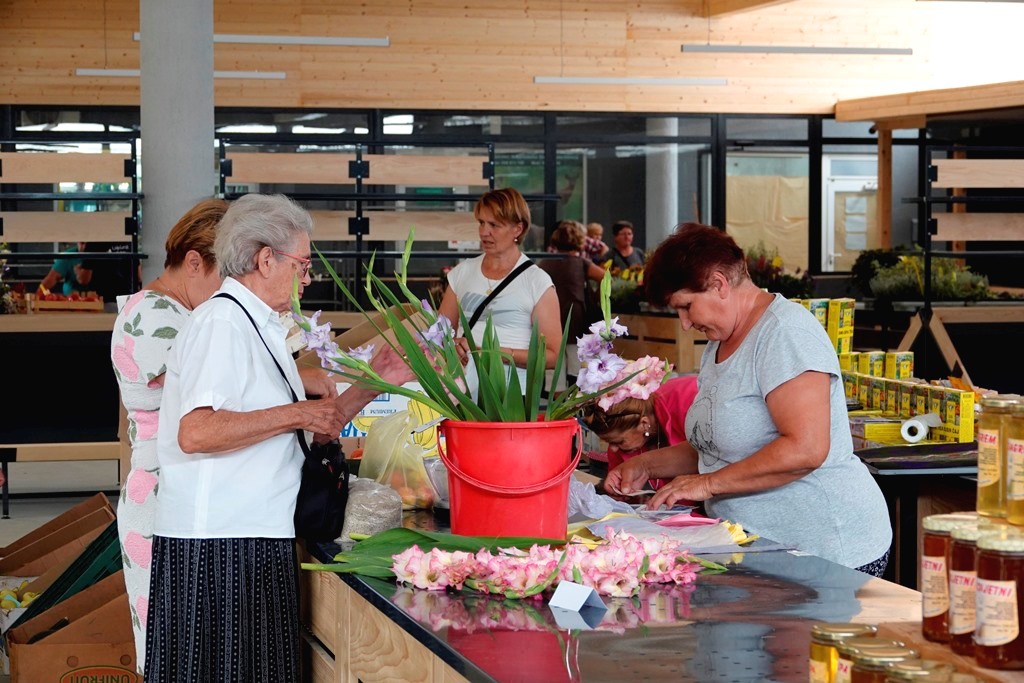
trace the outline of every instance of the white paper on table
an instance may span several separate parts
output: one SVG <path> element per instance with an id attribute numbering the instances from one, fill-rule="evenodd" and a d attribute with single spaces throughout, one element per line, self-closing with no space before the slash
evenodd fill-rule
<path id="1" fill-rule="evenodd" d="M 594 628 L 600 623 L 607 608 L 595 589 L 569 581 L 560 581 L 548 604 L 560 628 L 575 630 Z"/>
<path id="2" fill-rule="evenodd" d="M 559 628 L 567 630 L 589 630 L 597 627 L 602 621 L 607 608 L 585 607 L 578 611 L 555 607 L 551 607 L 551 612 Z"/>
<path id="3" fill-rule="evenodd" d="M 665 536 L 679 543 L 679 548 L 697 554 L 705 548 L 713 548 L 717 551 L 724 546 L 730 546 L 738 550 L 740 546 L 735 542 L 730 532 L 723 523 L 702 526 L 677 528 L 661 526 L 645 519 L 623 516 L 601 521 L 588 525 L 589 531 L 602 538 L 608 538 L 611 533 L 624 531 L 638 538 L 659 538 Z"/>

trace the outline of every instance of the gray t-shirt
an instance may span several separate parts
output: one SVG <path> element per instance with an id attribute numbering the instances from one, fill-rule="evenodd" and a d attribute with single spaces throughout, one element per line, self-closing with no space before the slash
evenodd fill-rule
<path id="1" fill-rule="evenodd" d="M 823 327 L 807 309 L 778 295 L 738 348 L 725 362 L 715 362 L 719 342 L 710 342 L 703 353 L 698 381 L 699 391 L 686 417 L 688 442 L 698 451 L 700 473 L 712 472 L 749 457 L 779 436 L 764 398 L 777 387 L 809 370 L 830 374 L 831 446 L 825 462 L 816 470 L 794 482 L 758 493 L 715 496 L 705 503 L 709 514 L 742 524 L 746 530 L 849 567 L 865 566 L 881 557 L 890 546 L 892 534 L 884 498 L 865 465 L 853 453 L 844 392 L 837 355 Z"/>

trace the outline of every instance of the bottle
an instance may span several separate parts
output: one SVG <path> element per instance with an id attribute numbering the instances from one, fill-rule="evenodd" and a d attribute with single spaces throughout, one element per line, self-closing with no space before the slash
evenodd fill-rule
<path id="1" fill-rule="evenodd" d="M 970 524 L 954 528 L 950 533 L 949 596 L 949 610 L 948 625 L 950 648 L 957 654 L 973 656 L 974 652 L 973 634 L 975 629 L 976 611 L 975 607 L 976 567 L 976 541 L 983 535 L 993 533 L 1006 526 L 979 520 L 979 524 Z"/>
<path id="2" fill-rule="evenodd" d="M 975 658 L 980 667 L 1007 670 L 1024 669 L 1024 637 L 1020 630 L 1024 620 L 1024 601 L 1020 597 L 1024 582 L 1024 532 L 1015 529 L 981 536 L 977 541 L 977 573 L 976 586 L 977 608 L 975 635 Z"/>
<path id="3" fill-rule="evenodd" d="M 836 643 L 837 661 L 834 683 L 850 683 L 852 674 L 852 658 L 854 653 L 868 650 L 875 647 L 904 647 L 904 643 L 892 639 L 878 638 L 873 634 L 869 636 L 857 636 L 843 639 Z"/>
<path id="4" fill-rule="evenodd" d="M 1006 445 L 1007 468 L 1006 485 L 1006 495 L 1007 521 L 1015 525 L 1024 525 L 1024 402 L 1019 401 L 1012 406 L 1008 422 Z"/>
<path id="5" fill-rule="evenodd" d="M 894 663 L 917 658 L 919 654 L 915 650 L 904 647 L 886 647 L 868 649 L 853 654 L 853 665 L 851 683 L 885 683 L 888 667 Z"/>
<path id="6" fill-rule="evenodd" d="M 810 675 L 809 679 L 810 683 L 833 683 L 836 673 L 838 656 L 836 645 L 840 640 L 859 636 L 874 635 L 877 631 L 877 626 L 861 623 L 820 623 L 812 625 L 809 664 Z"/>
<path id="7" fill-rule="evenodd" d="M 976 437 L 978 446 L 977 512 L 985 516 L 1002 518 L 1006 516 L 1006 481 L 1007 475 L 1006 430 L 1012 407 L 1018 403 L 1018 398 L 1005 395 L 996 395 L 981 398 L 981 413 L 978 421 Z"/>
<path id="8" fill-rule="evenodd" d="M 954 513 L 929 515 L 922 520 L 923 532 L 923 543 L 921 561 L 920 583 L 922 595 L 922 633 L 926 639 L 936 642 L 948 642 L 949 586 L 948 568 L 950 563 L 950 533 L 954 528 L 978 522 L 977 514 L 968 512 Z"/>

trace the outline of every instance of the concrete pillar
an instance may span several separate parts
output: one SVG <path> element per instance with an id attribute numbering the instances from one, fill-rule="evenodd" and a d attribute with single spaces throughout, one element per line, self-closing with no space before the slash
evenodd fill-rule
<path id="1" fill-rule="evenodd" d="M 678 144 L 674 143 L 650 144 L 646 160 L 646 251 L 651 251 L 670 234 L 677 223 L 679 214 L 678 207 L 679 177 Z M 678 136 L 678 121 L 673 118 L 651 118 L 647 124 L 647 134 L 654 136 Z"/>
<path id="2" fill-rule="evenodd" d="M 142 192 L 141 251 L 150 257 L 143 262 L 143 284 L 162 273 L 165 254 L 164 243 L 169 230 L 183 213 L 198 201 L 212 196 L 216 188 L 214 141 L 213 0 L 187 0 L 180 2 L 161 0 L 140 0 L 141 136 Z"/>

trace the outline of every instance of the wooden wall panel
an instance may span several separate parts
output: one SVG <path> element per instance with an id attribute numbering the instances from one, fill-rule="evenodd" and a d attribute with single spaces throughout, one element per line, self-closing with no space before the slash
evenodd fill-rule
<path id="1" fill-rule="evenodd" d="M 120 183 L 130 180 L 125 173 L 124 162 L 131 157 L 125 154 L 102 154 L 9 152 L 0 154 L 0 182 L 9 183 L 40 183 L 83 182 Z"/>
<path id="2" fill-rule="evenodd" d="M 219 106 L 292 107 L 347 107 L 675 112 L 830 113 L 836 101 L 935 88 L 948 83 L 949 74 L 935 65 L 948 46 L 934 37 L 958 30 L 958 45 L 990 44 L 1024 21 L 1024 6 L 1007 3 L 974 3 L 971 23 L 961 27 L 955 12 L 912 0 L 720 0 L 707 18 L 705 0 L 656 0 L 641 3 L 601 0 L 579 3 L 550 0 L 481 0 L 469 4 L 438 0 L 376 0 L 371 3 L 341 3 L 316 0 L 214 0 L 214 26 L 217 33 L 284 35 L 390 37 L 389 48 L 322 46 L 216 44 L 214 52 L 216 69 L 286 71 L 285 81 L 216 80 L 215 99 Z M 1 3 L 0 104 L 138 104 L 138 79 L 74 76 L 74 68 L 138 68 L 139 44 L 131 35 L 139 28 L 138 0 L 107 0 L 100 6 L 66 0 L 7 0 Z M 912 48 L 913 56 L 734 54 L 681 53 L 681 43 L 721 43 Z M 728 79 L 727 86 L 535 84 L 534 76 L 584 76 L 644 78 L 715 77 Z M 967 78 L 991 78 L 985 50 L 963 49 L 958 67 Z"/>
<path id="3" fill-rule="evenodd" d="M 15 212 L 0 212 L 0 217 L 3 221 L 3 234 L 0 240 L 14 243 L 94 241 L 127 242 L 132 238 L 125 234 L 125 219 L 131 215 L 126 212 L 61 212 L 39 211 L 17 211 Z"/>

